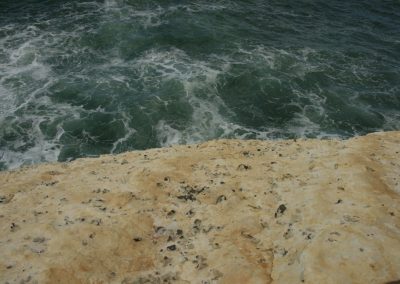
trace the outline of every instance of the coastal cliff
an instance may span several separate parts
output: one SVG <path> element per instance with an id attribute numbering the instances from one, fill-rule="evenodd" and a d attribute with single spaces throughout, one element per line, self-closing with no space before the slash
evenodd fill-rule
<path id="1" fill-rule="evenodd" d="M 0 282 L 21 283 L 384 283 L 400 280 L 400 132 L 383 132 L 345 140 L 297 140 L 259 141 L 219 140 L 196 145 L 180 146 L 81 159 L 68 163 L 43 164 L 0 173 Z"/>

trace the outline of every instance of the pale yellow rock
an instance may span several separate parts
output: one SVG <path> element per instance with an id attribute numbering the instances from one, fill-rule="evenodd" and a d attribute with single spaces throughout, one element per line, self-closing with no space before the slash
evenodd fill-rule
<path id="1" fill-rule="evenodd" d="M 2 283 L 283 283 L 384 283 L 400 280 L 400 131 L 374 134 L 347 140 L 250 141 L 222 140 L 196 145 L 139 151 L 91 159 L 80 159 L 70 163 L 46 164 L 0 173 L 0 279 Z"/>

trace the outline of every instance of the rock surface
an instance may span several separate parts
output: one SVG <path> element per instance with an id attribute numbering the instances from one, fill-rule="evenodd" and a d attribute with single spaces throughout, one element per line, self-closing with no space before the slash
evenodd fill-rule
<path id="1" fill-rule="evenodd" d="M 2 283 L 270 283 L 384 283 L 400 280 L 400 131 L 372 134 L 347 140 L 250 141 L 222 140 L 196 145 L 139 151 L 91 159 L 80 159 L 70 163 L 46 164 L 0 173 L 0 279 Z"/>

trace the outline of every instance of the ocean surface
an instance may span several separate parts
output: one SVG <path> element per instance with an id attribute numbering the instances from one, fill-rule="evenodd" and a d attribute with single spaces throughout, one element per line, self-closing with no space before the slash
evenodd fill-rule
<path id="1" fill-rule="evenodd" d="M 400 0 L 292 0 L 240 0 L 232 1 L 210 0 L 191 1 L 165 0 L 105 0 L 100 1 L 68 0 L 0 0 L 0 169 L 11 169 L 22 165 L 50 161 L 63 161 L 125 151 L 199 142 L 217 138 L 266 139 L 308 137 L 326 138 L 355 136 L 381 130 L 400 130 Z"/>

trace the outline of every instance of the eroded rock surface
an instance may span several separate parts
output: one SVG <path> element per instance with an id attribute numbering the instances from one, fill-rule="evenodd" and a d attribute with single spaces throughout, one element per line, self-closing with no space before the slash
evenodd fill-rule
<path id="1" fill-rule="evenodd" d="M 198 145 L 184 146 L 133 152 L 93 159 L 82 159 L 69 163 L 47 164 L 0 173 L 0 282 L 21 283 L 386 283 L 400 278 L 400 131 L 373 134 L 348 140 L 248 141 L 227 140 L 213 141 Z"/>

